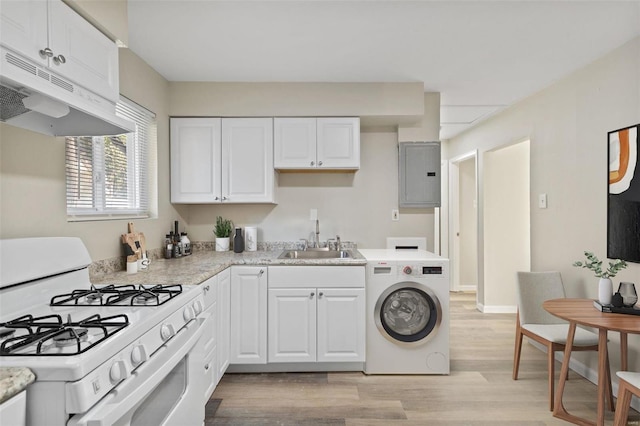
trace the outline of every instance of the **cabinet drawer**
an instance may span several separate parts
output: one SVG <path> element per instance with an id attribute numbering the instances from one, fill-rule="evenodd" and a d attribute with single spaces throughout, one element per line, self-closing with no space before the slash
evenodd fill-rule
<path id="1" fill-rule="evenodd" d="M 352 288 L 365 286 L 365 266 L 270 266 L 269 271 L 268 288 L 312 287 L 339 288 L 347 287 Z"/>
<path id="2" fill-rule="evenodd" d="M 217 375 L 217 370 L 216 366 L 217 362 L 217 352 L 215 346 L 211 351 L 206 354 L 204 358 L 204 365 L 203 378 L 205 382 L 205 390 L 204 399 L 205 405 L 211 397 L 220 379 Z"/>

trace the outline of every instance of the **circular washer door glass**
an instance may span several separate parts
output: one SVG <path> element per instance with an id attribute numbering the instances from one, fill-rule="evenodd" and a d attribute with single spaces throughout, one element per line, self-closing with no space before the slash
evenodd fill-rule
<path id="1" fill-rule="evenodd" d="M 408 286 L 399 288 L 387 294 L 380 307 L 379 320 L 383 328 L 390 338 L 400 342 L 413 343 L 420 343 L 432 333 L 440 323 L 440 314 L 439 303 L 434 302 L 432 296 L 418 288 Z"/>

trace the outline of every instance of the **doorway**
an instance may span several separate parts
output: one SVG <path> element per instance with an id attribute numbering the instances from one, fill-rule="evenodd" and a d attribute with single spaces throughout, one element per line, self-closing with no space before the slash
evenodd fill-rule
<path id="1" fill-rule="evenodd" d="M 450 160 L 449 170 L 451 209 L 450 247 L 452 248 L 451 265 L 451 291 L 478 291 L 478 180 L 477 151 L 475 150 Z"/>

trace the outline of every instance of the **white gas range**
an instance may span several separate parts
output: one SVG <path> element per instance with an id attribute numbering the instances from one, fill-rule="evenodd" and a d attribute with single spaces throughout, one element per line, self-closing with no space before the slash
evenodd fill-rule
<path id="1" fill-rule="evenodd" d="M 36 374 L 36 380 L 27 390 L 27 424 L 32 425 L 165 425 L 203 424 L 204 410 L 201 396 L 206 385 L 200 371 L 201 357 L 194 351 L 202 334 L 204 299 L 197 286 L 92 286 L 87 269 L 92 260 L 82 242 L 76 238 L 32 238 L 0 241 L 0 367 L 28 367 Z"/>

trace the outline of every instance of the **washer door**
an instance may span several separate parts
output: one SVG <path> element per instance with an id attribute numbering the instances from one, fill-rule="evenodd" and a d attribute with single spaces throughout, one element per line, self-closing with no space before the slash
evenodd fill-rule
<path id="1" fill-rule="evenodd" d="M 440 303 L 436 295 L 426 286 L 413 282 L 399 282 L 386 289 L 377 300 L 374 311 L 376 326 L 383 336 L 392 342 L 399 345 L 417 346 L 427 343 L 436 333 L 442 321 L 442 312 Z"/>

